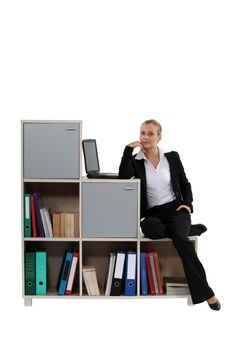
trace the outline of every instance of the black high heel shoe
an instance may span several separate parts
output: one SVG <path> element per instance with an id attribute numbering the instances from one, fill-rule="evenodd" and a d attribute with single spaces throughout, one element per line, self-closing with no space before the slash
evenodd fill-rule
<path id="1" fill-rule="evenodd" d="M 221 309 L 221 305 L 219 301 L 217 300 L 216 302 L 211 304 L 207 302 L 209 306 L 212 310 L 219 311 Z"/>

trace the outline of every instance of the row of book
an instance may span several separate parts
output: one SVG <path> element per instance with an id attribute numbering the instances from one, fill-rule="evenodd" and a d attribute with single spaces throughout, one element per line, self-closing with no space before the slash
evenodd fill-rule
<path id="1" fill-rule="evenodd" d="M 49 238 L 54 237 L 65 237 L 70 238 L 79 236 L 79 212 L 65 213 L 66 212 L 58 213 L 54 213 L 51 215 L 49 208 L 41 207 L 40 202 L 40 197 L 38 192 L 31 193 L 33 194 L 27 193 L 24 194 L 24 237 L 45 237 Z"/>
<path id="2" fill-rule="evenodd" d="M 74 283 L 76 280 L 76 284 L 78 279 L 79 278 L 75 278 L 78 262 L 79 255 L 78 251 L 66 251 L 64 255 L 60 270 L 59 276 L 57 284 L 57 293 L 60 295 L 68 295 L 72 294 L 73 289 L 76 287 Z M 100 295 L 100 294 L 95 267 L 93 265 L 89 266 L 83 265 L 82 269 L 84 284 L 86 288 L 88 295 L 95 296 Z"/>
<path id="3" fill-rule="evenodd" d="M 152 251 L 148 252 L 140 252 L 140 295 L 161 295 L 165 294 L 170 295 L 185 295 L 190 294 L 189 288 L 185 277 L 162 277 L 160 269 L 159 257 L 157 251 Z M 137 276 L 136 269 L 137 271 L 136 252 L 114 252 L 110 253 L 108 272 L 105 290 L 105 295 L 120 296 L 122 293 L 127 296 L 131 296 L 136 295 Z"/>
<path id="4" fill-rule="evenodd" d="M 111 252 L 110 255 L 107 279 L 105 291 L 106 296 L 110 295 L 117 296 L 123 294 L 128 296 L 132 296 L 136 295 L 137 275 L 137 254 L 133 250 L 128 252 Z M 158 252 L 140 252 L 140 264 L 141 266 L 140 271 L 141 293 L 143 295 L 148 295 L 150 291 L 151 295 L 159 294 L 163 294 L 163 286 L 161 276 L 158 256 Z"/>
<path id="5" fill-rule="evenodd" d="M 25 251 L 25 295 L 46 295 L 47 291 L 47 253 L 44 251 L 39 251 L 31 252 Z M 58 279 L 57 284 L 57 291 L 58 295 L 68 295 L 72 294 L 73 288 L 77 286 L 75 286 L 75 280 L 77 283 L 76 273 L 78 262 L 79 255 L 78 251 L 66 251 L 63 257 L 61 265 Z"/>
<path id="6" fill-rule="evenodd" d="M 160 295 L 164 294 L 163 285 L 160 268 L 158 253 L 156 251 L 152 251 L 150 252 L 141 252 L 140 255 L 140 267 L 141 265 L 140 271 L 141 293 L 141 295 L 149 295 L 147 294 L 156 295 Z"/>
<path id="7" fill-rule="evenodd" d="M 164 277 L 162 281 L 158 256 L 158 252 L 140 252 L 140 291 L 141 295 L 161 295 L 165 293 L 168 295 L 186 295 L 190 294 L 187 282 L 185 277 Z M 133 251 L 126 252 L 110 252 L 108 271 L 105 286 L 104 296 L 119 296 L 123 294 L 126 296 L 132 296 L 136 295 L 137 276 L 137 254 Z M 25 252 L 25 295 L 31 295 L 36 294 L 45 295 L 47 288 L 47 252 L 37 251 L 35 252 Z M 77 286 L 78 281 L 77 270 L 79 256 L 79 252 L 75 250 L 73 251 L 65 251 L 61 265 L 56 288 L 58 295 L 70 295 Z M 100 290 L 95 266 L 82 265 L 82 272 L 84 285 L 89 296 L 96 296 L 100 295 Z"/>
<path id="8" fill-rule="evenodd" d="M 119 296 L 123 293 L 127 296 L 132 296 L 136 295 L 137 275 L 137 255 L 135 251 L 130 251 L 126 252 L 111 252 L 109 261 L 108 272 L 105 289 L 105 296 Z M 161 281 L 158 258 L 158 254 L 155 252 L 141 253 L 140 257 L 141 259 L 141 286 L 142 294 L 144 295 L 148 294 L 147 279 L 147 274 L 149 281 L 150 291 L 152 295 L 157 294 L 163 294 L 162 281 Z M 98 283 L 97 275 L 95 266 L 91 265 L 89 266 L 84 265 L 82 268 L 83 280 L 88 295 L 92 296 L 96 296 L 100 295 L 100 291 Z M 72 260 L 72 252 L 66 252 L 62 264 L 57 289 L 59 295 L 67 294 L 65 291 L 71 268 Z"/>
<path id="9" fill-rule="evenodd" d="M 105 295 L 119 296 L 123 293 L 127 296 L 132 296 L 136 295 L 137 275 L 137 255 L 135 251 L 128 251 L 126 252 L 111 252 L 110 255 L 108 270 L 106 285 L 105 290 Z"/>
<path id="10" fill-rule="evenodd" d="M 128 296 L 132 295 L 136 295 L 136 252 L 132 251 L 127 252 L 111 252 L 109 261 L 108 272 L 105 289 L 105 294 L 106 296 L 110 295 L 115 296 L 121 295 L 124 291 L 124 295 Z M 96 270 L 95 266 L 92 265 L 88 266 L 83 266 L 82 270 L 84 283 L 88 295 L 92 296 L 96 296 L 100 295 L 100 291 L 98 283 Z"/>
<path id="11" fill-rule="evenodd" d="M 164 294 L 171 295 L 185 295 L 190 294 L 189 288 L 185 277 L 177 276 L 172 277 L 170 276 L 164 276 L 162 279 L 158 254 L 155 250 L 150 252 L 140 252 L 140 283 L 141 289 L 140 291 L 141 295 L 160 295 Z"/>
<path id="12" fill-rule="evenodd" d="M 137 261 L 137 256 L 136 252 L 131 251 L 129 252 L 124 252 L 110 253 L 108 272 L 106 287 L 105 291 L 105 295 L 112 295 L 116 296 L 122 294 L 130 296 L 136 295 L 137 275 L 136 271 Z M 155 252 L 140 252 L 140 275 L 141 295 L 148 295 L 149 293 L 152 295 L 158 294 L 159 295 L 163 294 L 163 285 L 161 277 L 158 253 L 154 251 Z"/>
<path id="13" fill-rule="evenodd" d="M 37 251 L 35 252 L 25 252 L 25 267 L 24 265 L 25 271 L 25 294 L 28 295 L 45 295 L 47 291 L 47 253 L 43 251 Z"/>
<path id="14" fill-rule="evenodd" d="M 164 291 L 166 295 L 190 295 L 190 291 L 185 277 L 175 276 L 173 277 L 169 276 L 163 278 L 164 287 Z M 84 266 L 83 269 L 83 276 L 86 289 L 89 296 L 99 296 L 100 292 L 98 284 L 96 272 L 96 268 L 92 265 L 90 266 Z M 128 295 L 126 291 L 125 295 Z M 108 294 L 104 293 L 106 294 L 104 295 L 110 295 Z M 146 294 L 148 293 L 144 294 L 142 295 L 148 295 Z"/>

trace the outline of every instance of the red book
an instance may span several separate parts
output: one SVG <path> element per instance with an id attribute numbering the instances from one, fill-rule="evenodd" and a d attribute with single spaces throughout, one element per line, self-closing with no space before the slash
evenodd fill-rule
<path id="1" fill-rule="evenodd" d="M 78 261 L 79 253 L 75 251 L 74 253 L 73 251 L 73 256 L 72 258 L 70 270 L 68 279 L 66 288 L 65 295 L 69 295 L 72 294 L 72 291 L 74 280 L 75 275 L 77 267 Z"/>
<path id="2" fill-rule="evenodd" d="M 163 294 L 163 288 L 160 269 L 159 263 L 159 259 L 158 254 L 157 252 L 153 252 L 155 267 L 157 280 L 159 292 L 159 294 Z"/>
<path id="3" fill-rule="evenodd" d="M 148 277 L 149 283 L 151 294 L 151 295 L 155 295 L 155 290 L 153 278 L 151 266 L 150 257 L 150 253 L 146 253 L 146 262 Z"/>
<path id="4" fill-rule="evenodd" d="M 36 224 L 36 220 L 35 207 L 34 198 L 31 194 L 30 198 L 31 208 L 32 225 L 32 233 L 33 237 L 38 237 L 37 229 Z"/>

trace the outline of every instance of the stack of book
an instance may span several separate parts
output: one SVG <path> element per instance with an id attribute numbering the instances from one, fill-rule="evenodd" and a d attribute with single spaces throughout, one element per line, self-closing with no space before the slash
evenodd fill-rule
<path id="1" fill-rule="evenodd" d="M 34 252 L 25 252 L 24 269 L 25 267 L 25 295 L 45 295 L 47 290 L 47 257 L 46 252 L 42 251 L 38 251 Z"/>
<path id="2" fill-rule="evenodd" d="M 78 262 L 79 255 L 78 251 L 67 251 L 64 253 L 63 260 L 61 266 L 57 284 L 57 291 L 58 295 L 68 295 L 72 294 L 74 287 L 76 287 L 74 282 L 76 281 L 77 283 L 78 278 L 75 278 Z"/>
<path id="3" fill-rule="evenodd" d="M 164 277 L 164 283 L 167 295 L 189 295 L 190 293 L 189 287 L 188 286 L 187 281 L 185 277 Z"/>
<path id="4" fill-rule="evenodd" d="M 99 287 L 97 279 L 96 270 L 96 268 L 92 265 L 88 266 L 84 266 L 82 267 L 83 277 L 84 282 L 88 295 L 92 296 L 96 296 L 100 295 Z"/>
<path id="5" fill-rule="evenodd" d="M 79 237 L 79 214 L 78 212 L 72 213 L 67 213 L 64 212 L 60 213 L 55 213 L 52 215 L 53 221 L 53 236 L 56 237 L 65 237 L 69 238 L 74 237 Z"/>

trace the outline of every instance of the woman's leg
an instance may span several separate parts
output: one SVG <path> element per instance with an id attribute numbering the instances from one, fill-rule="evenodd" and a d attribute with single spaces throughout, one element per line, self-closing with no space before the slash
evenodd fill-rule
<path id="1" fill-rule="evenodd" d="M 192 243 L 188 238 L 188 234 L 190 230 L 191 221 L 189 212 L 185 209 L 181 209 L 180 211 L 175 211 L 169 215 L 163 215 L 161 219 L 164 224 L 166 223 L 168 235 L 172 240 L 175 247 L 178 253 L 182 260 L 187 282 L 188 283 L 192 299 L 194 304 L 202 302 L 214 296 L 214 292 L 212 290 L 208 285 L 204 268 L 201 263 L 197 256 L 195 249 Z"/>
<path id="2" fill-rule="evenodd" d="M 166 226 L 163 224 L 159 218 L 154 216 L 152 216 L 145 218 L 141 223 L 141 227 L 142 231 L 145 236 L 146 237 L 152 239 L 159 239 L 168 237 L 167 232 Z"/>

